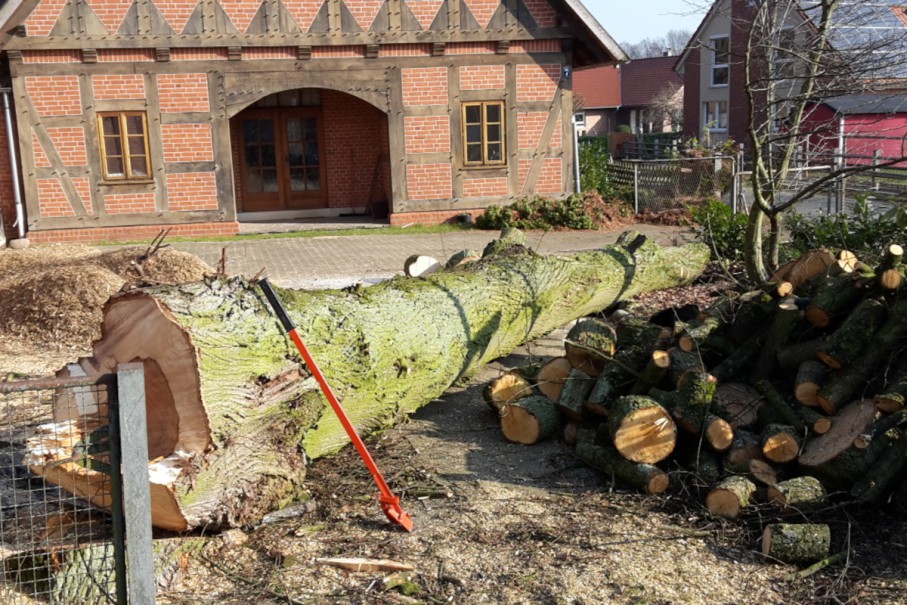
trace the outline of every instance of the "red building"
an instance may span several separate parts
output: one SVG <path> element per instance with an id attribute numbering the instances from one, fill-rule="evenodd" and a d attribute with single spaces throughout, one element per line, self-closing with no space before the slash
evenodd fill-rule
<path id="1" fill-rule="evenodd" d="M 578 0 L 152 0 L 10 0 L 0 12 L 6 88 L 11 106 L 14 158 L 9 157 L 5 118 L 0 135 L 0 208 L 9 234 L 19 205 L 27 237 L 36 242 L 147 238 L 166 225 L 177 235 L 235 234 L 240 221 L 267 218 L 315 217 L 364 212 L 388 216 L 391 223 L 436 222 L 533 193 L 559 195 L 572 191 L 572 69 L 626 60 L 621 50 Z M 21 195 L 17 204 L 10 165 L 18 167 Z"/>

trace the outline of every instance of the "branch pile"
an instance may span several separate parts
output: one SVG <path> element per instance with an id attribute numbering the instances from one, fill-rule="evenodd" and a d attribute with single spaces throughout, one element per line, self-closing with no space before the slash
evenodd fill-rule
<path id="1" fill-rule="evenodd" d="M 581 460 L 645 492 L 656 494 L 668 490 L 671 482 L 665 469 L 678 466 L 692 472 L 710 487 L 704 503 L 713 514 L 733 518 L 756 502 L 772 504 L 779 515 L 806 511 L 827 504 L 831 491 L 873 504 L 895 499 L 907 505 L 907 408 L 907 291 L 901 246 L 889 245 L 877 266 L 864 265 L 851 253 L 812 252 L 784 268 L 766 288 L 721 301 L 702 312 L 686 315 L 687 308 L 671 310 L 671 328 L 618 311 L 607 321 L 586 318 L 575 324 L 565 339 L 565 355 L 537 366 L 516 369 L 488 384 L 484 397 L 500 415 L 503 435 L 513 442 L 530 444 L 556 433 L 564 423 L 564 436 Z M 827 527 L 780 525 L 766 527 L 762 547 L 766 554 L 792 563 L 821 559 L 828 553 Z"/>

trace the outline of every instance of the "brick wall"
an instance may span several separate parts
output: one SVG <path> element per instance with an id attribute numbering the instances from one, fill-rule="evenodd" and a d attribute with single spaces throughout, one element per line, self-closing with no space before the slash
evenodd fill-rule
<path id="1" fill-rule="evenodd" d="M 448 199 L 452 197 L 452 188 L 451 167 L 449 163 L 431 164 L 408 165 L 406 169 L 408 194 L 410 200 Z"/>
<path id="2" fill-rule="evenodd" d="M 169 206 L 170 211 L 216 210 L 218 208 L 215 176 L 213 172 L 203 173 L 182 173 L 170 174 L 166 175 Z"/>
<path id="3" fill-rule="evenodd" d="M 406 3 L 411 12 L 419 22 L 423 29 L 428 30 L 438 13 L 443 4 L 443 0 L 407 0 Z"/>
<path id="4" fill-rule="evenodd" d="M 500 0 L 465 0 L 465 3 L 475 18 L 480 28 L 486 28 L 501 2 Z"/>
<path id="5" fill-rule="evenodd" d="M 205 123 L 199 124 L 161 124 L 161 129 L 164 148 L 164 161 L 169 162 L 190 162 L 213 161 L 214 156 L 211 124 Z"/>
<path id="6" fill-rule="evenodd" d="M 93 11 L 109 33 L 115 34 L 119 28 L 133 0 L 91 0 L 89 3 Z"/>
<path id="7" fill-rule="evenodd" d="M 209 112 L 208 86 L 206 73 L 196 73 L 194 74 L 158 74 L 157 82 L 160 99 L 161 113 L 198 112 Z"/>
<path id="8" fill-rule="evenodd" d="M 556 25 L 556 13 L 547 0 L 524 0 L 525 5 L 536 22 L 539 27 L 552 27 Z"/>
<path id="9" fill-rule="evenodd" d="M 36 179 L 38 198 L 41 209 L 42 217 L 46 218 L 57 217 L 70 217 L 77 216 L 67 198 L 61 182 L 55 178 L 49 179 Z M 76 191 L 89 214 L 93 213 L 90 195 L 90 183 L 87 177 L 75 177 L 71 179 Z"/>
<path id="10" fill-rule="evenodd" d="M 448 105 L 447 67 L 433 67 L 431 68 L 411 68 L 402 70 L 403 96 L 404 105 L 414 106 L 431 105 Z"/>
<path id="11" fill-rule="evenodd" d="M 488 55 L 497 53 L 497 43 L 493 42 L 454 42 L 446 45 L 445 50 L 445 55 L 487 54 Z"/>
<path id="12" fill-rule="evenodd" d="M 29 239 L 35 243 L 49 243 L 70 242 L 93 243 L 108 241 L 146 241 L 158 235 L 161 229 L 160 225 L 143 226 L 77 229 L 65 229 L 29 232 Z M 239 226 L 237 222 L 220 222 L 216 223 L 197 223 L 169 225 L 170 237 L 230 236 L 238 233 Z"/>
<path id="13" fill-rule="evenodd" d="M 152 49 L 98 49 L 97 56 L 99 62 L 150 62 L 155 61 L 155 51 Z"/>
<path id="14" fill-rule="evenodd" d="M 484 213 L 484 209 L 469 209 L 465 210 L 456 210 L 434 211 L 415 212 L 395 213 L 390 215 L 389 222 L 393 226 L 412 224 L 431 225 L 442 223 L 455 222 L 460 222 L 463 214 L 467 212 L 476 218 Z"/>
<path id="15" fill-rule="evenodd" d="M 62 161 L 65 166 L 88 166 L 88 161 L 84 132 L 81 127 L 48 127 L 47 132 Z M 37 162 L 37 148 L 36 146 L 36 164 Z"/>
<path id="16" fill-rule="evenodd" d="M 175 33 L 181 33 L 185 27 L 190 16 L 196 7 L 196 3 L 183 0 L 155 0 L 155 4 L 161 14 L 171 27 Z"/>
<path id="17" fill-rule="evenodd" d="M 77 50 L 43 50 L 39 51 L 23 51 L 22 54 L 23 63 L 31 64 L 34 63 L 75 63 L 81 61 L 81 51 Z"/>
<path id="18" fill-rule="evenodd" d="M 78 76 L 30 76 L 25 78 L 26 89 L 39 115 L 43 117 L 54 116 L 76 116 L 82 114 Z"/>
<path id="19" fill-rule="evenodd" d="M 143 76 L 135 74 L 127 75 L 92 75 L 92 86 L 94 94 L 94 98 L 98 100 L 110 100 L 143 99 L 147 96 L 145 90 Z"/>
<path id="20" fill-rule="evenodd" d="M 548 112 L 519 112 L 517 116 L 519 147 L 522 150 L 534 150 L 538 148 L 544 128 L 548 118 Z M 562 127 L 560 118 L 559 117 L 554 129 L 548 147 L 560 147 L 562 144 Z"/>
<path id="21" fill-rule="evenodd" d="M 298 51 L 296 47 L 259 47 L 243 48 L 243 60 L 293 60 L 297 59 Z"/>
<path id="22" fill-rule="evenodd" d="M 356 97 L 335 91 L 322 90 L 324 136 L 324 146 L 326 154 L 328 206 L 332 208 L 364 207 L 371 200 L 390 199 L 389 186 L 385 181 L 379 161 L 382 154 L 387 155 L 389 146 L 387 118 L 383 112 Z"/>
<path id="23" fill-rule="evenodd" d="M 503 65 L 497 65 L 493 66 L 463 66 L 459 68 L 460 87 L 464 90 L 476 90 L 499 89 L 505 88 L 505 69 Z"/>
<path id="24" fill-rule="evenodd" d="M 552 99 L 556 91 L 560 75 L 560 65 L 554 64 L 531 64 L 517 66 L 517 102 L 534 101 L 546 101 Z"/>
<path id="25" fill-rule="evenodd" d="M 259 8 L 261 3 L 257 2 L 251 2 L 248 0 L 220 0 L 220 3 L 224 10 L 240 33 L 244 32 L 248 29 L 249 25 Z"/>
<path id="26" fill-rule="evenodd" d="M 416 116 L 404 118 L 404 133 L 406 153 L 411 154 L 439 152 L 449 152 L 451 143 L 450 120 L 448 116 Z"/>
<path id="27" fill-rule="evenodd" d="M 154 195 L 151 191 L 147 193 L 113 194 L 105 194 L 104 199 L 105 211 L 109 214 L 134 213 L 154 212 L 156 209 Z"/>
<path id="28" fill-rule="evenodd" d="M 283 0 L 283 3 L 289 13 L 303 32 L 308 31 L 316 15 L 321 8 L 323 3 L 310 0 Z"/>
<path id="29" fill-rule="evenodd" d="M 379 48 L 379 57 L 386 57 L 419 56 L 431 56 L 432 49 L 432 45 L 428 44 L 382 44 Z"/>
<path id="30" fill-rule="evenodd" d="M 67 0 L 44 0 L 38 4 L 25 21 L 29 36 L 44 36 L 49 35 L 59 16 Z"/>
<path id="31" fill-rule="evenodd" d="M 463 197 L 467 198 L 478 197 L 507 196 L 508 192 L 508 183 L 506 177 L 496 177 L 494 178 L 480 178 L 464 179 L 463 184 Z"/>
<path id="32" fill-rule="evenodd" d="M 228 60 L 228 53 L 226 48 L 221 47 L 217 48 L 170 48 L 170 61 L 191 61 Z"/>
<path id="33" fill-rule="evenodd" d="M 563 193 L 563 164 L 561 159 L 557 158 L 544 158 L 535 186 L 530 192 L 536 194 L 558 194 Z M 519 161 L 519 177 L 520 191 L 522 191 L 532 165 L 532 160 L 525 159 Z"/>
<path id="34" fill-rule="evenodd" d="M 370 29 L 375 17 L 385 0 L 345 0 L 345 3 L 353 16 L 365 32 Z"/>

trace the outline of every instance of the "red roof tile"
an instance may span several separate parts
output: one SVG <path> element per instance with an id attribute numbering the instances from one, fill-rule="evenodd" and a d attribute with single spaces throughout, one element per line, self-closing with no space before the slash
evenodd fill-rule
<path id="1" fill-rule="evenodd" d="M 673 69 L 677 56 L 668 56 L 645 59 L 637 59 L 621 66 L 621 88 L 622 92 L 621 105 L 626 106 L 646 106 L 651 105 L 653 99 L 669 82 L 681 86 L 684 82 Z"/>
<path id="2" fill-rule="evenodd" d="M 617 107 L 621 104 L 621 83 L 620 70 L 615 66 L 600 67 L 575 71 L 573 83 L 574 87 L 574 93 L 582 97 L 584 108 L 591 109 Z"/>

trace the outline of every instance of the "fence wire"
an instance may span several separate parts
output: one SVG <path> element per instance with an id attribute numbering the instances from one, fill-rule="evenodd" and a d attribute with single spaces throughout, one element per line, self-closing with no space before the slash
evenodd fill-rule
<path id="1" fill-rule="evenodd" d="M 617 185 L 630 188 L 633 192 L 634 205 L 637 212 L 659 212 L 698 204 L 709 199 L 720 199 L 731 189 L 734 173 L 734 158 L 733 157 L 682 158 L 659 160 L 623 160 L 614 162 L 610 168 L 613 182 Z"/>
<path id="2" fill-rule="evenodd" d="M 112 405 L 111 388 L 105 384 L 79 384 L 61 387 L 59 380 L 49 380 L 0 385 L 0 561 L 3 567 L 0 582 L 0 603 L 11 605 L 46 603 L 77 605 L 124 602 L 117 596 L 113 517 L 101 507 L 110 507 L 116 490 L 111 479 L 111 469 L 117 467 L 116 459 L 112 463 L 109 409 Z"/>

